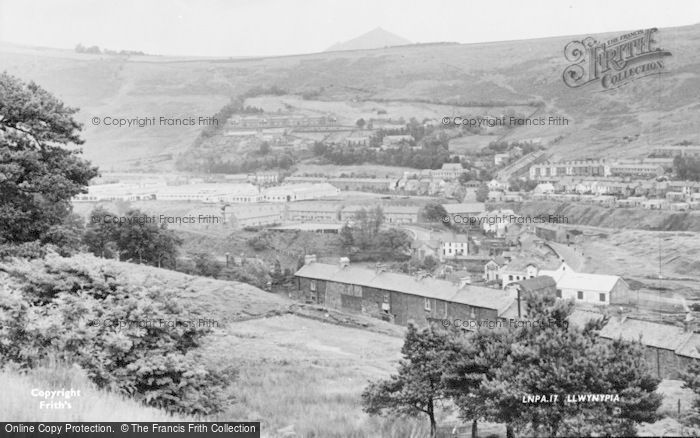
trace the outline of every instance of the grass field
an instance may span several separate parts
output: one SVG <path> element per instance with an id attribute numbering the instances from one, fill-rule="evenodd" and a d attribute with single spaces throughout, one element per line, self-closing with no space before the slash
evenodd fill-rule
<path id="1" fill-rule="evenodd" d="M 395 369 L 403 339 L 398 337 L 334 325 L 290 315 L 229 324 L 226 332 L 216 335 L 205 348 L 204 357 L 215 363 L 228 362 L 242 371 L 233 389 L 237 401 L 225 412 L 224 417 L 261 421 L 264 429 L 280 436 L 286 431 L 293 431 L 301 437 L 335 437 L 410 436 L 410 431 L 419 432 L 416 436 L 425 436 L 424 422 L 374 419 L 361 412 L 360 393 L 369 380 L 386 377 Z"/>

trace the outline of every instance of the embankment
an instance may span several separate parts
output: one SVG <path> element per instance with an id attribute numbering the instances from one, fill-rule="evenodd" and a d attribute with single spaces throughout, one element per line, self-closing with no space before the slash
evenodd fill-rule
<path id="1" fill-rule="evenodd" d="M 532 201 L 517 203 L 503 203 L 492 206 L 496 208 L 509 208 L 524 216 L 552 215 L 564 217 L 568 220 L 568 224 L 572 224 L 611 228 L 652 230 L 665 231 L 689 231 L 700 232 L 700 211 L 681 212 L 666 210 L 650 210 L 639 208 L 611 208 L 594 205 L 578 203 L 567 203 L 548 201 Z"/>

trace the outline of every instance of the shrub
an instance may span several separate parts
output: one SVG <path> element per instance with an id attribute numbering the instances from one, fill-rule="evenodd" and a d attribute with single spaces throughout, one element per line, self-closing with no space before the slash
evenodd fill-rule
<path id="1" fill-rule="evenodd" d="M 230 370 L 206 370 L 197 360 L 195 350 L 211 329 L 197 322 L 198 315 L 188 315 L 173 291 L 154 286 L 148 287 L 129 284 L 121 275 L 88 255 L 71 259 L 50 255 L 43 259 L 0 264 L 0 275 L 4 275 L 5 290 L 0 290 L 0 364 L 15 363 L 27 369 L 49 356 L 80 365 L 98 386 L 128 394 L 149 405 L 187 414 L 206 415 L 217 412 L 224 381 L 234 373 Z"/>

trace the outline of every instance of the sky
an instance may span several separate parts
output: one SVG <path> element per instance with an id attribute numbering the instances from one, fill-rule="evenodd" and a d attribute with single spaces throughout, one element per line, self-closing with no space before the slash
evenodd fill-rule
<path id="1" fill-rule="evenodd" d="M 240 56 L 264 56 L 319 52 L 338 42 L 354 38 L 378 26 L 413 42 L 432 42 L 445 41 L 467 43 L 600 33 L 655 27 L 669 27 L 700 23 L 700 1 L 696 0 L 532 0 L 528 1 L 415 0 L 0 0 L 0 41 L 36 46 L 63 48 L 74 48 L 78 43 L 116 50 L 139 50 L 150 54 L 217 57 Z"/>

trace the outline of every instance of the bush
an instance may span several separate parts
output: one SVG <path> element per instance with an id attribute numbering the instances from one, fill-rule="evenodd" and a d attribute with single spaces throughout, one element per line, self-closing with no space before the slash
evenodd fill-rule
<path id="1" fill-rule="evenodd" d="M 67 259 L 49 254 L 45 259 L 0 264 L 0 276 L 4 275 L 5 290 L 0 290 L 0 365 L 14 363 L 24 368 L 31 368 L 49 356 L 80 365 L 98 386 L 128 394 L 149 405 L 187 414 L 206 415 L 220 411 L 221 389 L 233 371 L 205 369 L 197 360 L 194 352 L 211 329 L 197 323 L 198 315 L 188 315 L 171 289 L 131 285 L 121 275 L 89 256 Z"/>

